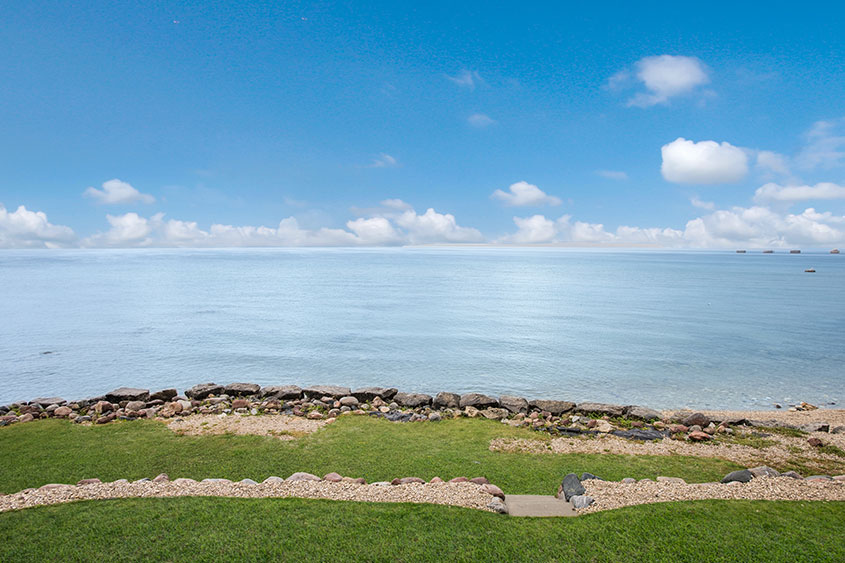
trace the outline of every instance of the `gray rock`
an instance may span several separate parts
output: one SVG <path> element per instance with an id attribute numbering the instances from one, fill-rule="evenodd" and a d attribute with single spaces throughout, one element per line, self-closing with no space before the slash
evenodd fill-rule
<path id="1" fill-rule="evenodd" d="M 623 416 L 625 411 L 625 407 L 618 405 L 590 402 L 578 403 L 574 411 L 584 414 L 598 414 L 616 417 Z"/>
<path id="2" fill-rule="evenodd" d="M 82 416 L 78 416 L 74 419 L 74 423 L 79 423 L 90 422 L 92 419 L 92 417 L 88 415 L 84 415 Z"/>
<path id="3" fill-rule="evenodd" d="M 273 484 L 277 484 L 284 483 L 284 479 L 277 476 L 270 476 L 263 481 L 263 483 Z"/>
<path id="4" fill-rule="evenodd" d="M 352 396 L 347 396 L 340 398 L 339 402 L 340 402 L 341 406 L 350 407 L 356 407 L 359 405 L 359 401 L 356 397 Z"/>
<path id="5" fill-rule="evenodd" d="M 394 401 L 401 406 L 413 408 L 430 405 L 432 400 L 431 395 L 416 393 L 409 393 L 399 392 L 394 396 Z"/>
<path id="6" fill-rule="evenodd" d="M 274 398 L 282 400 L 294 400 L 302 397 L 302 390 L 300 387 L 293 385 L 285 385 L 283 386 L 269 386 L 263 387 L 260 391 L 260 396 L 263 398 Z"/>
<path id="7" fill-rule="evenodd" d="M 366 402 L 374 400 L 375 398 L 379 398 L 385 401 L 389 401 L 393 399 L 399 390 L 395 388 L 373 387 L 366 387 L 354 391 L 350 394 L 361 402 Z"/>
<path id="8" fill-rule="evenodd" d="M 557 496 L 559 498 L 564 498 L 564 500 L 569 501 L 573 496 L 586 494 L 586 490 L 581 483 L 577 475 L 573 473 L 570 473 L 565 476 L 559 488 Z"/>
<path id="9" fill-rule="evenodd" d="M 786 471 L 788 472 L 781 473 L 780 476 L 783 477 L 787 477 L 795 479 L 803 479 L 803 477 L 798 473 L 794 471 Z"/>
<path id="10" fill-rule="evenodd" d="M 658 411 L 646 407 L 633 405 L 635 406 L 629 406 L 625 408 L 625 417 L 647 421 L 660 419 L 661 415 Z"/>
<path id="11" fill-rule="evenodd" d="M 428 420 L 434 422 L 440 421 L 442 419 L 441 415 L 437 412 L 433 412 L 428 415 Z"/>
<path id="12" fill-rule="evenodd" d="M 479 393 L 469 393 L 461 395 L 459 404 L 460 408 L 464 408 L 468 406 L 471 406 L 480 410 L 489 407 L 498 407 L 500 402 L 496 399 Z"/>
<path id="13" fill-rule="evenodd" d="M 519 397 L 505 395 L 500 397 L 499 400 L 500 405 L 512 413 L 527 413 L 529 407 L 528 402 L 526 399 Z"/>
<path id="14" fill-rule="evenodd" d="M 621 479 L 621 483 L 627 484 L 631 484 L 636 483 L 636 479 L 628 477 Z"/>
<path id="15" fill-rule="evenodd" d="M 631 429 L 629 430 L 616 430 L 611 432 L 613 435 L 629 439 L 647 441 L 660 440 L 664 438 L 665 434 L 657 430 L 639 429 Z"/>
<path id="16" fill-rule="evenodd" d="M 30 400 L 30 404 L 34 404 L 38 405 L 42 407 L 46 407 L 54 404 L 59 405 L 65 404 L 67 401 L 60 397 L 47 397 L 45 398 L 36 398 L 31 401 Z"/>
<path id="17" fill-rule="evenodd" d="M 126 405 L 125 410 L 128 412 L 135 412 L 140 411 L 146 407 L 146 403 L 143 401 L 129 401 Z"/>
<path id="18" fill-rule="evenodd" d="M 113 403 L 119 403 L 122 401 L 143 401 L 145 402 L 149 400 L 149 390 L 145 389 L 121 387 L 106 394 L 106 400 Z"/>
<path id="19" fill-rule="evenodd" d="M 460 408 L 460 395 L 448 392 L 439 392 L 435 397 L 433 401 L 433 406 L 438 409 L 449 408 L 456 409 Z"/>
<path id="20" fill-rule="evenodd" d="M 185 394 L 189 399 L 202 400 L 206 398 L 210 395 L 218 395 L 222 394 L 224 389 L 223 386 L 213 383 L 205 383 L 196 385 L 185 391 Z"/>
<path id="21" fill-rule="evenodd" d="M 224 391 L 227 394 L 231 396 L 238 396 L 255 395 L 259 393 L 260 389 L 259 385 L 251 383 L 232 383 L 225 386 Z"/>
<path id="22" fill-rule="evenodd" d="M 602 481 L 604 480 L 595 475 L 588 472 L 583 472 L 580 479 L 581 481 L 588 480 L 597 480 Z"/>
<path id="23" fill-rule="evenodd" d="M 728 483 L 736 481 L 736 482 L 747 483 L 753 478 L 753 474 L 747 469 L 740 470 L 734 471 L 725 476 L 721 481 L 721 483 Z"/>
<path id="24" fill-rule="evenodd" d="M 239 481 L 240 484 L 251 485 L 257 485 L 258 483 L 252 479 L 246 478 Z"/>
<path id="25" fill-rule="evenodd" d="M 823 422 L 815 422 L 807 424 L 801 426 L 800 429 L 806 432 L 830 432 L 830 424 Z"/>
<path id="26" fill-rule="evenodd" d="M 705 427 L 710 424 L 710 419 L 705 415 L 701 413 L 694 413 L 683 417 L 682 424 L 689 427 L 696 425 L 701 427 Z"/>
<path id="27" fill-rule="evenodd" d="M 835 427 L 830 430 L 830 433 L 837 434 L 845 434 L 845 425 L 843 426 L 839 426 Z"/>
<path id="28" fill-rule="evenodd" d="M 321 481 L 321 478 L 315 475 L 309 473 L 301 472 L 296 472 L 287 478 L 286 481 Z"/>
<path id="29" fill-rule="evenodd" d="M 591 496 L 583 495 L 574 495 L 569 499 L 571 503 L 575 509 L 581 509 L 586 508 L 592 504 L 593 504 L 594 500 Z"/>
<path id="30" fill-rule="evenodd" d="M 813 475 L 805 478 L 805 481 L 831 481 L 833 480 L 832 476 L 828 475 Z"/>
<path id="31" fill-rule="evenodd" d="M 770 477 L 777 477 L 781 474 L 776 470 L 767 466 L 757 466 L 759 467 L 750 468 L 749 470 L 752 475 L 756 478 L 767 476 Z"/>
<path id="32" fill-rule="evenodd" d="M 532 409 L 548 412 L 555 416 L 559 416 L 571 411 L 575 408 L 576 404 L 573 402 L 553 400 L 538 400 L 531 400 L 528 406 Z"/>
<path id="33" fill-rule="evenodd" d="M 150 394 L 150 401 L 157 400 L 165 401 L 165 402 L 169 401 L 177 395 L 177 389 L 164 389 Z"/>
<path id="34" fill-rule="evenodd" d="M 508 417 L 510 413 L 507 409 L 501 408 L 487 408 L 481 411 L 480 410 L 481 415 L 488 419 L 495 420 L 500 420 L 504 419 Z"/>
<path id="35" fill-rule="evenodd" d="M 508 509 L 505 503 L 498 497 L 493 497 L 491 501 L 488 503 L 487 508 L 490 509 L 499 514 L 508 514 Z"/>
<path id="36" fill-rule="evenodd" d="M 312 399 L 316 398 L 319 399 L 326 396 L 338 399 L 345 396 L 351 395 L 351 388 L 346 387 L 327 385 L 310 386 L 303 389 L 303 393 Z"/>

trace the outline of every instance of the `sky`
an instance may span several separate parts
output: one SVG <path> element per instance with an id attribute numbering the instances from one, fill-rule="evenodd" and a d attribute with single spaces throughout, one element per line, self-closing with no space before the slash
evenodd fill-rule
<path id="1" fill-rule="evenodd" d="M 449 243 L 650 245 L 673 248 L 831 248 L 845 245 L 845 9 L 835 2 L 581 3 L 404 3 L 48 2 L 11 0 L 0 9 L 0 248 L 306 246 L 369 246 Z"/>

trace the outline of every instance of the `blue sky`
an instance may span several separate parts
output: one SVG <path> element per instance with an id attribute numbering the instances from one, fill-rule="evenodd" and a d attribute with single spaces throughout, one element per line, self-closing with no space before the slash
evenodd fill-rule
<path id="1" fill-rule="evenodd" d="M 248 3 L 160 2 L 152 6 L 118 3 L 9 2 L 0 7 L 0 125 L 0 247 L 123 246 L 366 245 L 455 242 L 651 244 L 676 247 L 830 247 L 845 244 L 845 39 L 841 26 L 845 10 L 835 3 L 613 3 L 540 6 L 436 3 Z"/>

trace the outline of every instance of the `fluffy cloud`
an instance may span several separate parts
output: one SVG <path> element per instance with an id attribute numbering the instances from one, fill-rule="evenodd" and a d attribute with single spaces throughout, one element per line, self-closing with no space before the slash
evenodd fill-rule
<path id="1" fill-rule="evenodd" d="M 716 208 L 715 203 L 700 200 L 698 197 L 692 197 L 690 203 L 695 207 L 708 210 L 713 210 Z"/>
<path id="2" fill-rule="evenodd" d="M 88 247 L 213 247 L 354 246 L 379 246 L 430 243 L 479 242 L 483 240 L 481 233 L 475 229 L 459 226 L 453 215 L 439 213 L 430 208 L 420 216 L 402 200 L 393 199 L 382 202 L 384 213 L 348 221 L 345 229 L 303 229 L 294 217 L 283 219 L 277 227 L 255 226 L 238 226 L 214 224 L 206 231 L 200 228 L 197 223 L 164 218 L 162 212 L 146 218 L 133 213 L 115 216 L 107 215 L 110 230 L 84 239 L 81 245 Z"/>
<path id="3" fill-rule="evenodd" d="M 71 245 L 77 238 L 71 228 L 64 226 L 51 224 L 45 213 L 32 211 L 21 205 L 14 212 L 10 212 L 0 203 L 0 248 L 57 248 Z"/>
<path id="4" fill-rule="evenodd" d="M 84 191 L 83 195 L 91 198 L 102 204 L 128 204 L 138 202 L 152 204 L 156 199 L 151 195 L 142 193 L 129 184 L 118 179 L 113 179 L 103 183 L 101 190 L 93 187 L 89 187 Z"/>
<path id="5" fill-rule="evenodd" d="M 845 163 L 845 118 L 834 120 L 816 122 L 806 135 L 807 144 L 795 159 L 802 168 L 809 169 L 820 168 L 829 169 L 841 166 Z"/>
<path id="6" fill-rule="evenodd" d="M 666 180 L 678 183 L 701 184 L 713 184 L 735 182 L 743 179 L 748 172 L 748 158 L 745 151 L 726 142 L 705 141 L 695 142 L 680 137 L 674 141 L 661 147 L 662 159 L 661 173 Z"/>
<path id="7" fill-rule="evenodd" d="M 800 201 L 813 200 L 845 199 L 845 187 L 834 183 L 824 182 L 813 186 L 805 185 L 794 185 L 784 186 L 774 183 L 767 183 L 756 190 L 754 197 L 754 202 L 761 203 L 775 201 L 792 203 Z"/>
<path id="8" fill-rule="evenodd" d="M 498 242 L 522 244 L 571 242 L 577 243 L 643 244 L 666 246 L 679 246 L 683 241 L 683 232 L 674 229 L 648 228 L 621 226 L 614 232 L 607 231 L 603 224 L 573 221 L 570 215 L 564 215 L 554 221 L 540 214 L 524 218 L 516 217 L 512 218 L 517 227 L 516 232 L 501 238 Z"/>
<path id="9" fill-rule="evenodd" d="M 469 116 L 467 120 L 470 125 L 477 128 L 483 128 L 492 125 L 497 122 L 485 114 L 476 113 Z"/>
<path id="10" fill-rule="evenodd" d="M 627 70 L 616 74 L 609 81 L 610 88 L 618 88 L 634 79 L 643 85 L 646 91 L 638 93 L 628 101 L 628 106 L 647 107 L 667 103 L 673 97 L 690 93 L 698 87 L 708 83 L 709 79 L 707 70 L 701 61 L 694 57 L 666 55 L 646 57 L 635 63 L 635 71 L 632 78 L 632 72 Z"/>
<path id="11" fill-rule="evenodd" d="M 548 195 L 536 186 L 528 183 L 524 181 L 520 181 L 509 186 L 509 192 L 498 189 L 493 192 L 492 197 L 501 201 L 508 206 L 526 206 L 559 205 L 563 202 L 557 197 Z"/>
<path id="12" fill-rule="evenodd" d="M 447 75 L 447 79 L 459 86 L 472 90 L 479 84 L 484 84 L 484 81 L 478 71 L 472 71 L 464 69 L 457 76 L 451 76 Z"/>

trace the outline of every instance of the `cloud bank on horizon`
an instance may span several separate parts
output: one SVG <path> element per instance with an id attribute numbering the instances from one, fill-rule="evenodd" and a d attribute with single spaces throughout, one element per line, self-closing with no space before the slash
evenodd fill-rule
<path id="1" fill-rule="evenodd" d="M 599 27 L 589 6 L 570 6 L 566 18 L 539 21 L 531 14 L 452 6 L 448 18 L 427 4 L 413 18 L 394 6 L 363 6 L 353 12 L 329 2 L 321 10 L 283 5 L 270 15 L 245 14 L 220 25 L 227 8 L 204 4 L 189 14 L 164 18 L 146 5 L 113 6 L 94 12 L 45 4 L 34 34 L 32 11 L 12 6 L 0 46 L 21 60 L 9 69 L 0 100 L 5 135 L 0 136 L 0 248 L 266 247 L 271 246 L 348 247 L 479 243 L 509 245 L 580 243 L 714 249 L 845 246 L 845 74 L 829 72 L 845 63 L 845 42 L 834 18 L 795 9 L 734 7 L 735 29 L 727 29 L 715 14 L 671 13 L 649 4 L 604 15 Z M 70 29 L 108 41 L 80 43 Z M 794 40 L 785 42 L 776 30 L 786 21 Z M 532 35 L 517 39 L 513 29 L 531 25 Z M 176 58 L 160 45 L 179 45 L 180 56 Z M 115 27 L 114 21 L 137 21 L 137 26 Z M 760 57 L 778 48 L 778 58 Z M 624 40 L 613 30 L 626 27 Z"/>

